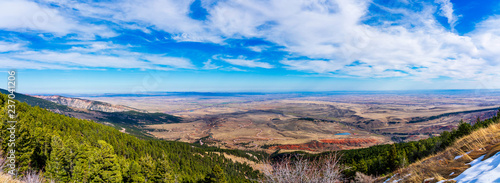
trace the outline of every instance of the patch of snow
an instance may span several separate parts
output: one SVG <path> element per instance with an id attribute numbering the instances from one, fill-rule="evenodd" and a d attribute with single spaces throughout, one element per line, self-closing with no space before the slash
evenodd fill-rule
<path id="1" fill-rule="evenodd" d="M 425 179 L 424 182 L 429 182 L 435 179 L 436 178 L 427 178 L 429 179 Z"/>
<path id="2" fill-rule="evenodd" d="M 493 156 L 483 161 L 482 161 L 471 163 L 472 166 L 466 170 L 461 174 L 452 180 L 456 180 L 458 182 L 500 182 L 500 152 L 498 153 L 497 153 Z M 483 159 L 484 157 L 482 158 L 477 158 L 479 159 Z"/>
<path id="3" fill-rule="evenodd" d="M 389 178 L 385 181 L 384 182 L 384 183 L 388 183 L 391 179 L 397 175 L 397 173 L 395 174 Z"/>
<path id="4" fill-rule="evenodd" d="M 435 183 L 443 183 L 448 180 L 442 180 Z"/>
<path id="5" fill-rule="evenodd" d="M 486 156 L 484 155 L 483 155 L 478 158 L 474 160 L 467 164 L 472 166 L 482 161 L 482 159 Z"/>
<path id="6" fill-rule="evenodd" d="M 456 173 L 454 172 L 453 172 L 448 175 L 450 176 L 454 174 Z"/>
<path id="7" fill-rule="evenodd" d="M 457 156 L 453 159 L 456 160 L 462 158 L 465 154 L 462 154 L 462 155 Z M 466 153 L 467 154 L 471 153 L 473 151 L 470 151 Z"/>

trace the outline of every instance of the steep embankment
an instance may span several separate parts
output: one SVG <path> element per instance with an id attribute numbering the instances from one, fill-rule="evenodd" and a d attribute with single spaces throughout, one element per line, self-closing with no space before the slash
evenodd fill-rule
<path id="1" fill-rule="evenodd" d="M 443 151 L 423 159 L 397 171 L 390 177 L 381 178 L 379 181 L 392 182 L 452 182 L 456 181 L 461 182 L 496 182 L 500 181 L 500 154 L 497 153 L 500 151 L 500 125 L 497 118 L 497 122 L 491 125 L 486 128 L 482 128 L 475 131 L 470 134 L 459 139 L 451 146 L 447 148 Z"/>
<path id="2" fill-rule="evenodd" d="M 110 112 L 122 112 L 127 111 L 146 112 L 145 110 L 141 110 L 126 106 L 120 105 L 115 105 L 103 102 L 83 99 L 77 98 L 65 97 L 57 95 L 47 96 L 35 95 L 34 97 L 40 98 L 46 100 L 62 105 L 75 108 L 91 110 L 95 111 Z"/>

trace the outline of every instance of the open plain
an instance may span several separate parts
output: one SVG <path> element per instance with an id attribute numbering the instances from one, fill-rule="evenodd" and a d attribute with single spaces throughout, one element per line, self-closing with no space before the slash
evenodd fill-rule
<path id="1" fill-rule="evenodd" d="M 473 123 L 479 118 L 484 119 L 492 116 L 500 105 L 500 92 L 488 90 L 451 90 L 446 91 L 364 92 L 282 93 L 190 93 L 174 92 L 134 95 L 115 95 L 86 96 L 87 99 L 128 106 L 152 112 L 161 112 L 183 117 L 182 123 L 174 123 L 147 125 L 141 128 L 158 138 L 206 144 L 228 148 L 263 150 L 273 152 L 278 149 L 285 151 L 301 150 L 311 152 L 358 148 L 379 144 L 417 140 L 436 135 L 445 130 L 453 130 L 462 119 L 466 122 Z"/>

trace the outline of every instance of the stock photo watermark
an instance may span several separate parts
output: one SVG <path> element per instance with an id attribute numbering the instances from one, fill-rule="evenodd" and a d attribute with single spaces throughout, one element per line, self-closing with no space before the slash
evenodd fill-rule
<path id="1" fill-rule="evenodd" d="M 16 157 L 15 153 L 16 139 L 15 131 L 16 132 L 17 115 L 16 108 L 16 101 L 14 100 L 16 97 L 15 93 L 16 91 L 16 71 L 11 69 L 8 73 L 8 88 L 7 86 L 8 91 L 7 112 L 8 117 L 7 124 L 7 130 L 10 134 L 8 139 L 6 140 L 8 148 L 7 155 L 7 160 L 6 165 L 8 174 L 15 176 L 17 175 L 16 166 Z"/>

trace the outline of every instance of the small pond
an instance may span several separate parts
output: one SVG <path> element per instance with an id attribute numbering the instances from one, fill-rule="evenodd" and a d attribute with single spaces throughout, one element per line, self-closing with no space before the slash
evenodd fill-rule
<path id="1" fill-rule="evenodd" d="M 336 133 L 338 134 L 334 134 L 337 135 L 352 135 L 349 133 Z"/>

